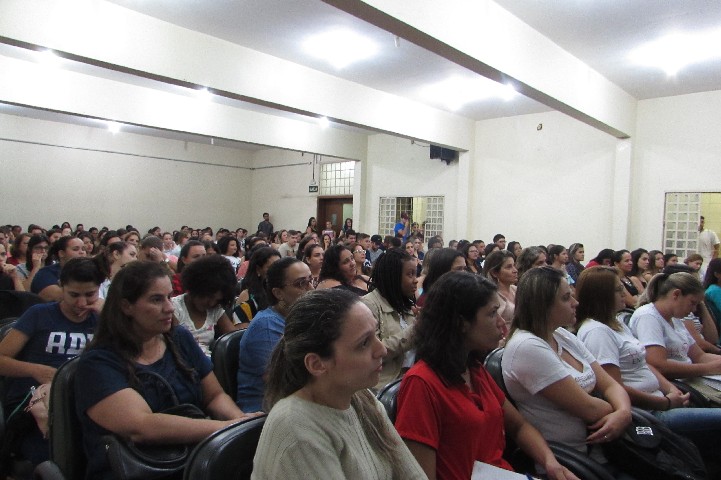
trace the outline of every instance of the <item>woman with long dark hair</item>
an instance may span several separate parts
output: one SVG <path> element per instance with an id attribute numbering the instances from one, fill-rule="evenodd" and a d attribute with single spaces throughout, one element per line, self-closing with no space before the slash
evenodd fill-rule
<path id="1" fill-rule="evenodd" d="M 422 290 L 423 292 L 417 301 L 417 306 L 420 307 L 424 306 L 425 299 L 433 284 L 444 274 L 450 271 L 466 271 L 465 257 L 457 249 L 449 248 L 439 248 L 437 249 L 432 249 L 433 253 L 428 255 L 426 263 L 427 273 L 422 283 Z"/>
<path id="2" fill-rule="evenodd" d="M 270 411 L 262 432 L 253 464 L 253 477 L 261 479 L 341 478 L 377 480 L 403 479 L 413 480 L 427 478 L 399 437 L 379 403 L 368 389 L 378 383 L 385 348 L 376 335 L 376 320 L 355 294 L 336 289 L 309 292 L 298 300 L 288 314 L 283 335 L 274 350 L 268 369 L 265 402 Z"/>
<path id="3" fill-rule="evenodd" d="M 584 261 L 585 253 L 584 245 L 580 243 L 572 243 L 568 250 L 569 256 L 568 262 L 566 265 L 566 271 L 575 283 L 585 267 L 581 262 Z"/>
<path id="4" fill-rule="evenodd" d="M 684 394 L 664 377 L 648 367 L 645 349 L 627 326 L 616 318 L 616 313 L 625 307 L 623 299 L 625 291 L 613 267 L 597 266 L 582 272 L 576 290 L 578 301 L 577 315 L 579 320 L 578 337 L 595 357 L 603 369 L 627 391 L 633 405 L 648 410 L 673 430 L 694 440 L 701 451 L 716 450 L 721 438 L 721 410 L 714 408 L 703 408 L 687 409 L 690 394 Z"/>
<path id="5" fill-rule="evenodd" d="M 582 343 L 571 333 L 564 328 L 576 323 L 575 313 L 578 303 L 571 294 L 571 289 L 562 272 L 549 266 L 530 269 L 519 281 L 516 298 L 516 308 L 512 326 L 502 359 L 503 376 L 507 390 L 521 412 L 543 435 L 546 440 L 562 443 L 582 452 L 603 464 L 615 475 L 623 475 L 608 464 L 600 449 L 589 447 L 616 439 L 622 435 L 631 420 L 630 401 L 623 388 L 606 373 Z"/>
<path id="6" fill-rule="evenodd" d="M 28 239 L 26 261 L 18 265 L 16 270 L 18 275 L 21 279 L 24 287 L 26 291 L 30 291 L 30 286 L 35 275 L 41 268 L 45 266 L 50 246 L 49 239 L 44 235 L 34 235 Z"/>
<path id="7" fill-rule="evenodd" d="M 363 303 L 369 307 L 374 317 L 378 320 L 377 335 L 386 347 L 388 352 L 383 362 L 383 370 L 376 388 L 379 389 L 389 382 L 400 376 L 404 370 L 413 364 L 414 358 L 409 340 L 415 320 L 415 292 L 417 284 L 416 270 L 417 260 L 402 249 L 390 249 L 377 260 L 374 266 L 371 280 L 373 287 L 372 291 L 362 298 Z"/>
<path id="8" fill-rule="evenodd" d="M 214 432 L 247 417 L 223 391 L 213 372 L 211 363 L 186 329 L 173 326 L 173 305 L 170 299 L 172 288 L 166 269 L 157 262 L 132 262 L 120 271 L 112 283 L 92 342 L 81 356 L 76 375 L 81 381 L 75 382 L 77 404 L 76 408 L 82 427 L 83 444 L 88 461 L 86 478 L 101 479 L 115 478 L 108 461 L 102 436 L 112 433 L 128 438 L 137 443 L 182 444 L 197 442 Z M 198 419 L 162 414 L 161 411 L 172 406 L 171 395 L 175 395 L 180 403 L 191 403 L 201 408 L 214 419 Z M 158 375 L 166 380 L 172 392 L 163 391 L 156 379 Z"/>
<path id="9" fill-rule="evenodd" d="M 106 247 L 103 252 L 97 255 L 94 259 L 105 279 L 100 286 L 99 295 L 101 299 L 106 298 L 113 278 L 126 264 L 137 260 L 137 250 L 134 245 L 123 241 L 110 244 Z"/>
<path id="10" fill-rule="evenodd" d="M 505 324 L 504 337 L 510 329 L 515 309 L 516 285 L 518 278 L 518 271 L 515 266 L 513 254 L 506 250 L 492 252 L 486 259 L 484 263 L 483 274 L 497 285 L 500 305 L 498 313 L 504 320 Z"/>
<path id="11" fill-rule="evenodd" d="M 312 290 L 310 271 L 307 265 L 294 257 L 286 257 L 273 263 L 268 270 L 264 284 L 270 307 L 259 312 L 254 318 L 240 342 L 239 365 L 237 376 L 238 387 L 236 401 L 244 411 L 261 409 L 265 386 L 264 374 L 273 349 L 283 333 L 286 317 L 293 304 L 307 292 Z"/>
<path id="12" fill-rule="evenodd" d="M 631 310 L 635 309 L 641 294 L 644 288 L 640 281 L 636 276 L 632 275 L 633 267 L 633 260 L 631 254 L 628 250 L 623 249 L 613 253 L 612 260 L 614 266 L 618 269 L 620 278 L 627 294 L 624 298 L 625 303 L 627 308 Z"/>
<path id="13" fill-rule="evenodd" d="M 316 289 L 324 289 L 335 288 L 344 289 L 356 294 L 362 296 L 368 293 L 368 277 L 358 274 L 352 252 L 342 244 L 332 246 L 324 254 L 323 264 L 320 273 L 320 281 Z"/>
<path id="14" fill-rule="evenodd" d="M 234 321 L 239 321 L 242 323 L 250 322 L 258 311 L 263 310 L 269 306 L 269 301 L 263 283 L 266 274 L 271 265 L 276 261 L 280 259 L 280 255 L 278 251 L 270 247 L 263 246 L 251 249 L 249 265 L 247 273 L 241 283 L 241 291 L 239 296 L 236 301 L 237 305 L 234 310 Z"/>
<path id="15" fill-rule="evenodd" d="M 429 478 L 469 479 L 476 460 L 509 470 L 513 468 L 502 458 L 507 434 L 514 438 L 518 445 L 546 470 L 551 479 L 576 479 L 569 471 L 560 466 L 540 434 L 521 416 L 482 366 L 483 355 L 497 346 L 503 335 L 503 320 L 498 314 L 498 301 L 496 286 L 485 278 L 465 272 L 451 272 L 442 276 L 431 289 L 414 333 L 418 361 L 404 376 L 399 393 L 396 427 Z"/>

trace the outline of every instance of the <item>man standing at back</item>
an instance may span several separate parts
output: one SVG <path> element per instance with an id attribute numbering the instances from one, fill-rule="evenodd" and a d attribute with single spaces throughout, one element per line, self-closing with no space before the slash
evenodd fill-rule
<path id="1" fill-rule="evenodd" d="M 263 233 L 270 239 L 272 235 L 273 231 L 273 224 L 269 220 L 269 213 L 265 212 L 263 215 L 263 220 L 258 225 L 258 231 Z"/>
<path id="2" fill-rule="evenodd" d="M 698 252 L 703 258 L 703 263 L 700 272 L 701 278 L 704 278 L 707 266 L 711 260 L 718 257 L 719 247 L 719 238 L 715 232 L 705 228 L 705 217 L 701 215 L 699 223 Z"/>

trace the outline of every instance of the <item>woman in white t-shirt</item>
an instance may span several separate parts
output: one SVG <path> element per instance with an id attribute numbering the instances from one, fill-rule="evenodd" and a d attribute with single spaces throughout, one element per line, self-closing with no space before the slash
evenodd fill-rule
<path id="1" fill-rule="evenodd" d="M 623 388 L 607 374 L 579 340 L 564 328 L 575 323 L 575 311 L 578 303 L 573 297 L 564 273 L 548 265 L 530 270 L 519 280 L 514 318 L 502 360 L 503 377 L 509 394 L 516 402 L 519 410 L 542 434 L 546 440 L 560 442 L 590 455 L 594 460 L 607 464 L 600 448 L 588 448 L 620 437 L 631 420 L 630 401 Z M 616 478 L 628 478 L 609 465 L 605 465 Z"/>
<path id="2" fill-rule="evenodd" d="M 679 272 L 671 274 L 661 273 L 652 278 L 644 294 L 639 301 L 640 305 L 633 314 L 630 320 L 630 328 L 634 335 L 646 349 L 646 359 L 649 364 L 657 369 L 661 374 L 670 379 L 699 377 L 704 375 L 721 374 L 721 356 L 704 352 L 695 342 L 681 320 L 694 310 L 703 299 L 703 288 L 697 277 L 688 273 Z"/>
<path id="3" fill-rule="evenodd" d="M 175 310 L 174 315 L 176 322 L 188 329 L 205 354 L 210 357 L 210 344 L 216 336 L 216 324 L 219 335 L 241 328 L 239 324 L 234 325 L 225 312 L 225 307 L 231 304 L 234 298 L 234 292 L 236 281 L 235 274 L 229 262 L 223 256 L 212 255 L 202 257 L 188 265 L 182 270 L 181 281 L 187 293 L 171 298 Z"/>
<path id="4" fill-rule="evenodd" d="M 624 308 L 625 289 L 619 280 L 617 270 L 612 267 L 598 266 L 582 271 L 575 291 L 579 302 L 577 313 L 579 320 L 578 337 L 595 357 L 604 370 L 624 387 L 634 405 L 649 410 L 671 429 L 692 439 L 701 451 L 716 450 L 721 440 L 721 409 L 711 408 L 687 408 L 690 394 L 684 394 L 646 363 L 646 350 L 625 324 L 617 320 L 616 313 Z"/>

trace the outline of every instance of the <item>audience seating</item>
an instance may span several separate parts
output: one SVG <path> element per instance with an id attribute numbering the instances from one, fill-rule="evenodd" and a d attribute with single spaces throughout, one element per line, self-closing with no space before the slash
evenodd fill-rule
<path id="1" fill-rule="evenodd" d="M 50 460 L 42 463 L 36 467 L 34 474 L 35 480 L 71 480 L 84 478 L 86 469 L 86 459 L 82 445 L 82 432 L 81 425 L 75 410 L 75 393 L 74 384 L 78 361 L 77 357 L 64 363 L 57 371 L 53 380 L 50 396 L 49 411 L 49 426 Z"/>
<path id="2" fill-rule="evenodd" d="M 377 398 L 384 406 L 387 414 L 392 423 L 395 423 L 397 404 L 397 395 L 400 388 L 401 380 L 400 378 L 389 383 L 378 393 Z"/>
<path id="3" fill-rule="evenodd" d="M 22 292 L 6 290 L 0 290 L 0 319 L 5 319 L 9 317 L 20 317 L 27 309 L 36 304 L 45 302 L 39 295 L 29 292 Z"/>
<path id="4" fill-rule="evenodd" d="M 241 339 L 246 329 L 242 329 L 227 333 L 218 338 L 214 343 L 211 358 L 214 368 L 214 372 L 222 388 L 232 399 L 236 399 L 237 395 L 237 375 L 239 360 L 239 348 Z"/>
<path id="5" fill-rule="evenodd" d="M 250 479 L 253 466 L 253 460 L 260 436 L 266 417 L 262 415 L 245 421 L 239 424 L 231 425 L 212 434 L 196 446 L 190 455 L 184 473 L 184 480 L 225 480 L 229 477 L 240 480 Z"/>

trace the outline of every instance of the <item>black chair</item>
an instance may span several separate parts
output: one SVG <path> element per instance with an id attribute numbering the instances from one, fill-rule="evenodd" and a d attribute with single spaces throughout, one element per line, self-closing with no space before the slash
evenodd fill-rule
<path id="1" fill-rule="evenodd" d="M 87 462 L 82 444 L 82 428 L 75 409 L 75 393 L 74 384 L 78 361 L 78 356 L 64 363 L 57 371 L 53 379 L 50 395 L 49 410 L 49 426 L 50 460 L 42 463 L 35 468 L 34 475 L 35 480 L 71 480 L 84 478 Z"/>
<path id="2" fill-rule="evenodd" d="M 549 447 L 556 457 L 559 463 L 567 468 L 580 478 L 586 480 L 613 480 L 613 476 L 606 471 L 600 464 L 589 457 L 570 447 L 556 442 L 547 442 Z M 502 373 L 502 358 L 504 351 L 504 347 L 499 347 L 488 354 L 484 361 L 484 366 L 490 375 L 505 394 L 509 401 L 513 402 L 506 388 Z M 514 443 L 512 439 L 507 438 L 507 444 L 504 456 L 518 471 L 528 470 L 532 462 Z"/>
<path id="3" fill-rule="evenodd" d="M 262 429 L 266 419 L 264 415 L 222 429 L 212 434 L 196 446 L 190 454 L 184 473 L 184 480 L 225 480 L 230 477 L 240 480 L 250 479 L 253 466 L 253 458 L 255 454 Z"/>
<path id="4" fill-rule="evenodd" d="M 29 292 L 22 292 L 6 290 L 0 290 L 0 319 L 4 319 L 10 317 L 19 317 L 28 309 L 35 304 L 44 303 L 44 301 L 39 295 Z"/>
<path id="5" fill-rule="evenodd" d="M 6 377 L 0 376 L 0 445 L 5 437 L 5 431 L 6 427 L 5 418 L 5 407 L 4 409 L 6 389 L 5 378 Z M 16 318 L 12 317 L 4 320 L 0 323 L 0 341 L 2 341 L 13 326 L 14 326 Z"/>
<path id="6" fill-rule="evenodd" d="M 387 384 L 377 395 L 378 400 L 382 403 L 391 422 L 395 423 L 397 407 L 397 397 L 401 382 L 402 379 L 397 379 Z"/>
<path id="7" fill-rule="evenodd" d="M 222 388 L 231 398 L 236 399 L 237 395 L 237 374 L 239 363 L 239 352 L 241 339 L 246 330 L 245 328 L 224 334 L 215 341 L 211 356 L 214 372 Z"/>

